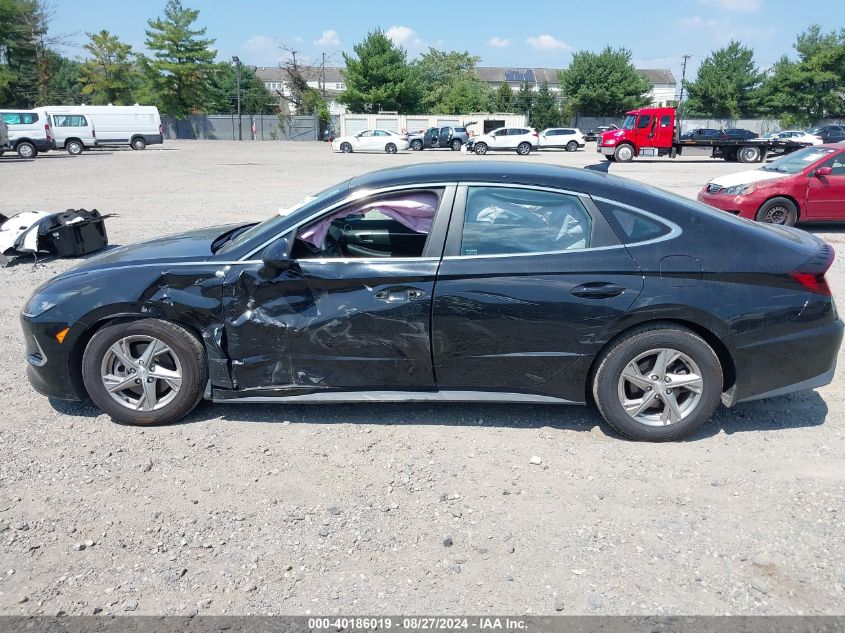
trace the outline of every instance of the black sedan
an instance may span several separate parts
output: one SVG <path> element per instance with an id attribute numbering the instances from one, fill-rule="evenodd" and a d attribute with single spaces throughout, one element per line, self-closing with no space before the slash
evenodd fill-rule
<path id="1" fill-rule="evenodd" d="M 843 331 L 825 277 L 834 253 L 823 241 L 797 229 L 758 225 L 656 189 L 595 172 L 538 165 L 460 163 L 417 165 L 377 172 L 343 182 L 260 224 L 211 228 L 112 250 L 53 279 L 38 289 L 22 311 L 29 380 L 39 392 L 55 398 L 91 400 L 117 421 L 138 424 L 173 422 L 188 414 L 202 398 L 218 402 L 495 401 L 538 403 L 595 403 L 606 420 L 629 438 L 668 441 L 684 437 L 705 423 L 717 407 L 824 385 L 831 381 Z"/>

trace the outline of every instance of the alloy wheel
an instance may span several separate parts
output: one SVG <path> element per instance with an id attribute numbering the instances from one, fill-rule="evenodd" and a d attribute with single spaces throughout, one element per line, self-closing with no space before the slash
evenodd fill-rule
<path id="1" fill-rule="evenodd" d="M 159 339 L 145 335 L 132 335 L 120 339 L 110 346 L 106 352 L 101 363 L 101 380 L 107 392 L 116 402 L 129 409 L 140 411 L 151 411 L 160 409 L 171 403 L 181 389 L 183 373 L 179 358 L 171 348 Z"/>
<path id="2" fill-rule="evenodd" d="M 647 426 L 668 426 L 679 422 L 693 413 L 701 401 L 704 385 L 702 376 L 698 366 L 689 356 L 677 350 L 668 348 L 658 348 L 640 354 L 627 364 L 619 377 L 618 386 L 618 395 L 620 403 L 628 415 L 637 422 Z"/>

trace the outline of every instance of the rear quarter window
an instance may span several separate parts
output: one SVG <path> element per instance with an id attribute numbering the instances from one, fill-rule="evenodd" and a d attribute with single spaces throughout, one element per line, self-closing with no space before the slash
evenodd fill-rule
<path id="1" fill-rule="evenodd" d="M 619 238 L 625 244 L 631 244 L 653 240 L 668 234 L 672 230 L 669 226 L 636 211 L 608 201 L 596 200 L 597 204 L 604 214 Z"/>

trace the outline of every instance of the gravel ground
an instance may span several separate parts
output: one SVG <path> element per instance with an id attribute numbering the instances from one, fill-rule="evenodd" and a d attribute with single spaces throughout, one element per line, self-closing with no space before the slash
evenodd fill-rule
<path id="1" fill-rule="evenodd" d="M 35 286 L 75 263 L 65 260 L 14 264 L 0 271 L 0 610 L 4 614 L 280 614 L 338 613 L 709 614 L 845 614 L 845 458 L 845 362 L 830 387 L 719 411 L 711 424 L 686 442 L 660 445 L 627 442 L 613 435 L 593 409 L 556 406 L 494 405 L 200 406 L 183 424 L 145 429 L 116 425 L 89 405 L 53 403 L 35 393 L 26 382 L 17 314 Z M 385 166 L 462 159 L 458 153 L 430 151 L 394 155 L 332 154 L 326 144 L 220 142 L 171 142 L 144 152 L 100 151 L 73 158 L 55 151 L 34 161 L 0 158 L 0 213 L 89 207 L 120 214 L 106 222 L 112 244 L 124 244 L 211 224 L 258 219 L 338 180 Z M 614 164 L 609 171 L 692 196 L 711 176 L 745 169 L 742 165 L 690 158 Z M 586 152 L 501 157 L 526 162 L 607 166 L 590 144 Z M 828 279 L 843 304 L 845 260 L 839 259 Z M 814 229 L 843 252 L 843 235 L 834 226 Z"/>

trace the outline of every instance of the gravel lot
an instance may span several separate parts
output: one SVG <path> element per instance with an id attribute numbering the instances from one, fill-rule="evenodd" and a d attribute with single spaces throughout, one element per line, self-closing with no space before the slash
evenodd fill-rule
<path id="1" fill-rule="evenodd" d="M 377 613 L 670 614 L 845 614 L 845 361 L 832 385 L 822 389 L 719 411 L 711 425 L 683 444 L 630 443 L 613 435 L 593 409 L 556 406 L 411 405 L 283 406 L 202 404 L 183 424 L 143 429 L 116 425 L 89 405 L 50 402 L 28 387 L 17 313 L 35 286 L 74 264 L 71 260 L 11 264 L 0 271 L 0 609 L 3 614 Z M 261 218 L 339 180 L 385 166 L 463 159 L 459 153 L 430 151 L 394 155 L 332 154 L 327 144 L 182 141 L 143 151 L 98 151 L 74 158 L 56 151 L 32 161 L 0 157 L 0 212 L 93 207 L 120 215 L 106 221 L 112 244 L 124 244 L 206 225 Z M 711 176 L 746 169 L 742 165 L 691 158 L 614 164 L 609 171 L 693 196 Z M 585 152 L 501 156 L 506 161 L 607 166 L 589 144 Z M 838 259 L 829 278 L 841 305 L 845 305 L 845 258 Z M 845 254 L 845 237 L 836 227 L 813 228 Z"/>

